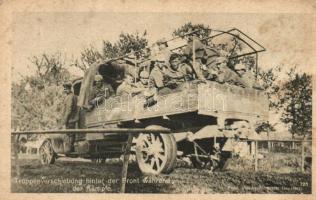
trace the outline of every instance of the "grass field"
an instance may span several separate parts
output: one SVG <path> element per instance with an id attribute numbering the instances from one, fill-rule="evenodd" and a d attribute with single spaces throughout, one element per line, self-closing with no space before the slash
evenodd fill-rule
<path id="1" fill-rule="evenodd" d="M 178 165 L 172 173 L 168 175 L 149 176 L 141 174 L 136 163 L 130 163 L 128 171 L 128 178 L 126 181 L 126 192 L 129 193 L 311 193 L 311 173 L 298 173 L 255 172 L 251 170 L 243 171 L 226 170 L 211 173 L 207 170 L 195 169 L 190 166 L 184 164 L 180 161 Z M 95 164 L 87 160 L 69 159 L 59 159 L 55 164 L 47 166 L 42 166 L 35 160 L 20 160 L 20 177 L 16 178 L 14 166 L 12 169 L 11 192 L 41 193 L 48 193 L 52 192 L 59 193 L 85 192 L 94 193 L 100 192 L 111 193 L 115 193 L 119 191 L 120 185 L 121 162 L 108 162 L 105 164 Z"/>

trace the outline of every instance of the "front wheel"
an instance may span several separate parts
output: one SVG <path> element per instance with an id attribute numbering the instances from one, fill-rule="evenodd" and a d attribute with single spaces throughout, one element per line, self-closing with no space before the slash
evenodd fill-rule
<path id="1" fill-rule="evenodd" d="M 170 173 L 173 170 L 176 163 L 177 145 L 174 136 L 170 134 L 154 134 L 150 133 L 148 134 L 140 134 L 137 140 L 136 147 L 136 156 L 139 168 L 143 173 L 148 174 Z"/>
<path id="2" fill-rule="evenodd" d="M 39 149 L 39 152 L 41 164 L 46 165 L 53 164 L 55 161 L 55 153 L 52 146 L 51 142 L 48 140 L 46 140 L 46 142 L 45 140 Z"/>

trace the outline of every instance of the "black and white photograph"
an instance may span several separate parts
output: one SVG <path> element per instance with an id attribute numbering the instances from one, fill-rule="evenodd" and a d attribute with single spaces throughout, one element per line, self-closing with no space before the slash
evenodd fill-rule
<path id="1" fill-rule="evenodd" d="M 95 193 L 184 194 L 312 194 L 312 77 L 314 69 L 313 57 L 314 39 L 312 33 L 316 27 L 311 24 L 312 15 L 299 13 L 249 13 L 199 12 L 178 12 L 171 12 L 13 12 L 12 17 L 12 37 L 11 50 L 12 58 L 10 91 L 11 99 L 11 142 L 10 181 L 11 193 Z"/>

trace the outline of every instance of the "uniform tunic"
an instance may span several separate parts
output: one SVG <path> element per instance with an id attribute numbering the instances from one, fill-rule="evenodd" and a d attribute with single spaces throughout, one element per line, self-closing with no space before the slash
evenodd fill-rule
<path id="1" fill-rule="evenodd" d="M 220 83 L 229 83 L 235 85 L 244 86 L 245 88 L 247 84 L 246 83 L 236 72 L 232 70 L 225 64 L 221 64 L 219 67 L 215 66 L 216 65 L 210 66 L 203 72 L 206 79 L 208 79 L 216 81 Z"/>
<path id="2" fill-rule="evenodd" d="M 149 77 L 149 87 L 155 87 L 159 89 L 159 88 L 163 88 L 165 86 L 165 82 L 166 80 L 165 78 L 165 74 L 164 70 L 159 68 L 160 67 L 155 66 L 152 70 Z"/>
<path id="3" fill-rule="evenodd" d="M 254 74 L 250 71 L 246 71 L 241 77 L 242 78 L 244 82 L 246 87 L 251 88 L 255 87 L 256 88 L 260 88 L 260 86 L 255 79 L 255 78 Z"/>
<path id="4" fill-rule="evenodd" d="M 120 85 L 118 87 L 116 93 L 118 95 L 134 95 L 139 93 L 144 89 L 140 88 L 137 88 L 134 84 L 130 84 L 125 81 Z"/>
<path id="5" fill-rule="evenodd" d="M 206 56 L 206 53 L 205 46 L 200 40 L 196 39 L 194 40 L 195 54 L 195 59 L 201 59 Z M 193 52 L 193 40 L 189 42 L 188 43 L 188 44 L 184 50 L 183 52 L 188 58 L 192 60 Z"/>
<path id="6" fill-rule="evenodd" d="M 90 101 L 96 98 L 103 97 L 110 97 L 113 93 L 114 95 L 114 91 L 111 85 L 107 83 L 105 83 L 101 86 L 103 87 L 94 86 L 91 93 L 90 100 Z"/>
<path id="7" fill-rule="evenodd" d="M 178 67 L 178 71 L 184 76 L 184 80 L 192 80 L 194 78 L 194 74 L 193 70 L 191 66 L 185 63 L 180 63 Z"/>
<path id="8" fill-rule="evenodd" d="M 199 40 L 197 38 L 195 41 L 194 39 L 195 57 L 195 63 L 192 63 L 192 66 L 197 77 L 197 78 L 202 79 L 204 79 L 204 77 L 200 68 L 200 67 L 202 64 L 209 65 L 215 61 L 215 60 L 218 56 L 218 54 L 214 49 L 208 48 Z M 183 52 L 184 54 L 190 62 L 193 62 L 193 40 L 189 42 L 187 47 L 185 48 Z"/>
<path id="9" fill-rule="evenodd" d="M 222 83 L 226 83 L 225 82 L 241 86 L 246 86 L 246 84 L 244 80 L 235 72 L 226 66 L 222 66 L 219 70 L 218 79 L 217 77 L 218 82 Z"/>
<path id="10" fill-rule="evenodd" d="M 182 82 L 190 80 L 192 80 L 194 76 L 194 74 L 193 70 L 191 66 L 185 63 L 180 63 L 179 62 L 178 67 L 176 70 L 170 69 L 168 71 L 168 76 L 172 79 L 177 82 Z"/>
<path id="11" fill-rule="evenodd" d="M 66 126 L 66 128 L 75 128 L 75 124 L 78 120 L 79 116 L 78 113 L 77 100 L 77 96 L 72 93 L 68 93 L 64 100 L 64 105 L 62 111 L 62 124 Z"/>

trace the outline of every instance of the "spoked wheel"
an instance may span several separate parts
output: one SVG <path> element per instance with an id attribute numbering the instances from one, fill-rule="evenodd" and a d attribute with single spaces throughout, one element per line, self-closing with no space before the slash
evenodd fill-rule
<path id="1" fill-rule="evenodd" d="M 176 159 L 177 147 L 176 142 L 173 135 L 167 134 L 140 134 L 137 140 L 136 147 L 136 156 L 139 168 L 143 173 L 148 174 L 170 173 L 173 169 L 176 163 Z"/>
<path id="2" fill-rule="evenodd" d="M 42 145 L 39 149 L 40 160 L 43 165 L 53 164 L 55 161 L 55 153 L 54 153 L 52 145 L 50 141 L 46 140 L 47 141 L 44 141 Z"/>

